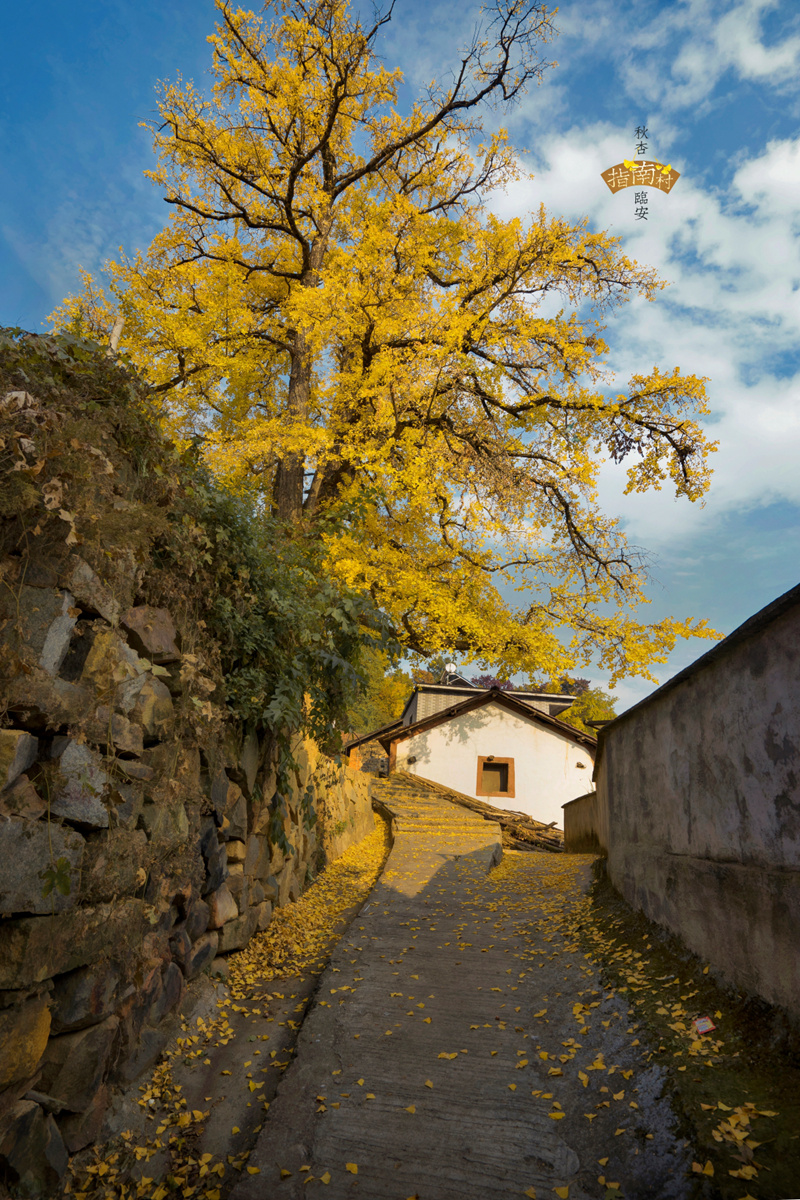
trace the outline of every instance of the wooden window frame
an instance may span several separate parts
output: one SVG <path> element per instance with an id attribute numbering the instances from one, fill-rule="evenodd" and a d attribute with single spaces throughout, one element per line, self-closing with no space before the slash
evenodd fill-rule
<path id="1" fill-rule="evenodd" d="M 494 756 L 478 756 L 476 787 L 476 796 L 515 799 L 515 777 L 514 758 L 510 758 Z M 503 792 L 489 792 L 482 787 L 483 768 L 486 763 L 493 765 L 506 765 L 508 769 L 508 790 Z"/>

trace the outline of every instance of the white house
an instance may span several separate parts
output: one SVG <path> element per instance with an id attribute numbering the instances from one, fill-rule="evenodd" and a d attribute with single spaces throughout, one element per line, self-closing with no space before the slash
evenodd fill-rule
<path id="1" fill-rule="evenodd" d="M 465 686 L 429 685 L 416 689 L 399 721 L 358 741 L 377 740 L 389 756 L 389 771 L 402 770 L 505 809 L 523 812 L 540 821 L 562 826 L 562 804 L 590 791 L 597 739 L 573 728 L 542 709 L 552 704 L 562 709 L 572 703 L 572 697 L 507 692 L 497 689 L 477 690 L 465 682 Z M 430 690 L 437 710 L 418 717 L 420 698 Z M 452 702 L 446 707 L 438 707 L 449 696 Z"/>

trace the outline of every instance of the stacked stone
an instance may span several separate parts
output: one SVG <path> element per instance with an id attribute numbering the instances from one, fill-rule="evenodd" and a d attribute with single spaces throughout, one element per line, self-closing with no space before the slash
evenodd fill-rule
<path id="1" fill-rule="evenodd" d="M 275 907 L 295 901 L 316 868 L 370 830 L 368 782 L 325 760 L 308 743 L 297 746 L 298 772 L 281 806 L 282 845 L 271 842 L 275 816 L 275 772 L 268 744 L 229 723 L 211 745 L 200 745 L 176 711 L 188 683 L 178 634 L 169 611 L 135 603 L 137 573 L 113 592 L 87 563 L 73 553 L 59 562 L 6 562 L 0 605 L 0 654 L 3 658 L 2 701 L 7 726 L 0 730 L 0 1168 L 22 1195 L 49 1194 L 64 1173 L 68 1156 L 98 1139 L 113 1087 L 128 1084 L 157 1060 L 186 1001 L 186 986 L 211 967 L 216 956 L 244 946 L 255 931 L 267 928 Z M 315 824 L 319 804 L 331 813 Z"/>

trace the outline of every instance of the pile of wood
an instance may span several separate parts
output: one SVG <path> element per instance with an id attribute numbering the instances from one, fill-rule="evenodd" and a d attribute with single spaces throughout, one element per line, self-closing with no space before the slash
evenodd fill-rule
<path id="1" fill-rule="evenodd" d="M 429 780 L 404 772 L 393 772 L 392 779 L 401 779 L 410 784 L 431 790 L 501 826 L 504 848 L 518 850 L 545 850 L 553 852 L 562 852 L 564 848 L 564 833 L 553 824 L 547 825 L 537 821 L 528 815 L 499 808 Z"/>

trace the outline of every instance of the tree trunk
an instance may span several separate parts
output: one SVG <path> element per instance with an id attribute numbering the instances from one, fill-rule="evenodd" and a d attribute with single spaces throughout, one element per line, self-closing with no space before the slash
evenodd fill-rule
<path id="1" fill-rule="evenodd" d="M 278 519 L 297 526 L 303 520 L 305 455 L 301 452 L 286 455 L 277 468 L 274 485 L 273 510 Z M 306 420 L 309 412 L 312 368 L 311 351 L 304 332 L 298 328 L 292 335 L 291 365 L 288 392 L 287 417 Z M 325 257 L 333 214 L 329 211 L 324 219 L 319 222 L 319 235 L 310 248 L 308 263 L 301 282 L 302 287 L 318 287 L 320 280 L 319 272 Z"/>
<path id="2" fill-rule="evenodd" d="M 300 523 L 303 513 L 303 495 L 305 456 L 301 453 L 292 453 L 286 455 L 279 463 L 276 471 L 273 494 L 273 510 L 278 519 L 295 525 Z M 293 345 L 288 394 L 287 415 L 291 418 L 307 418 L 310 396 L 311 362 L 306 338 L 302 332 L 296 331 L 293 336 Z"/>

